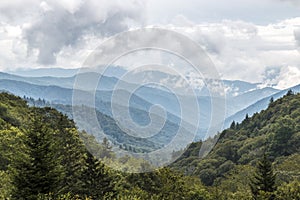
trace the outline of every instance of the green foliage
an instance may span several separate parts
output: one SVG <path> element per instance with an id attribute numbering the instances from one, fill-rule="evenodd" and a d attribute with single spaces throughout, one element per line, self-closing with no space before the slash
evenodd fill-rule
<path id="1" fill-rule="evenodd" d="M 123 157 L 117 158 L 111 149 L 110 143 L 105 137 L 100 145 L 95 138 L 84 131 L 80 132 L 76 129 L 75 124 L 64 115 L 51 108 L 46 107 L 42 108 L 28 107 L 23 100 L 7 94 L 0 94 L 1 104 L 4 108 L 0 117 L 0 137 L 1 183 L 0 192 L 1 198 L 22 199 L 64 199 L 68 200 L 83 199 L 208 199 L 209 195 L 206 189 L 197 178 L 186 177 L 180 173 L 174 172 L 167 168 L 160 169 L 151 173 L 133 174 L 119 173 L 108 168 L 105 164 L 111 165 L 124 171 L 145 170 L 151 170 L 151 165 L 143 160 L 130 157 Z M 7 120 L 6 116 L 19 120 L 20 124 L 16 126 L 12 120 Z M 185 156 L 196 156 L 198 152 L 194 151 Z M 84 145 L 89 147 L 93 155 L 88 152 Z"/>
<path id="2" fill-rule="evenodd" d="M 190 199 L 192 200 L 197 199 L 201 200 L 202 199 L 210 199 L 210 196 L 205 187 L 201 184 L 200 180 L 194 177 L 189 177 L 182 174 L 178 172 L 173 171 L 168 168 L 162 168 L 154 171 L 154 172 L 138 174 L 132 174 L 128 175 L 126 179 L 129 184 L 133 187 L 133 190 L 140 189 L 143 191 L 141 196 L 138 196 L 138 198 L 145 199 L 164 199 L 168 200 L 179 199 Z"/>
<path id="3" fill-rule="evenodd" d="M 0 170 L 0 199 L 7 199 L 11 197 L 11 193 L 13 188 L 13 186 L 11 182 L 11 178 L 9 173 L 6 171 L 4 171 Z"/>
<path id="4" fill-rule="evenodd" d="M 296 126 L 295 122 L 291 117 L 287 116 L 280 118 L 276 120 L 274 125 L 270 128 L 274 130 L 274 134 L 272 139 L 272 143 L 270 146 L 270 151 L 272 155 L 277 156 L 285 156 L 289 155 L 294 152 L 290 149 L 290 140 L 296 130 L 295 128 Z"/>
<path id="5" fill-rule="evenodd" d="M 236 124 L 235 121 L 233 121 L 230 126 L 230 129 L 235 129 L 236 128 Z"/>
<path id="6" fill-rule="evenodd" d="M 237 165 L 230 171 L 224 175 L 224 178 L 220 178 L 216 180 L 215 188 L 216 187 L 221 193 L 221 197 L 219 198 L 236 199 L 252 199 L 252 196 L 250 186 L 251 181 L 250 181 L 254 172 L 254 167 L 247 165 Z"/>
<path id="7" fill-rule="evenodd" d="M 115 179 L 112 173 L 108 173 L 106 168 L 97 160 L 89 161 L 86 150 L 73 121 L 71 121 L 64 115 L 51 108 L 44 108 L 28 107 L 22 99 L 4 93 L 0 95 L 2 109 L 0 117 L 0 151 L 1 183 L 0 192 L 2 199 L 11 197 L 13 199 L 35 199 L 39 198 L 54 199 L 72 199 L 87 197 L 91 191 L 95 191 L 95 186 L 90 183 L 95 182 L 107 190 L 99 190 L 97 194 L 104 194 L 115 191 L 111 185 L 108 187 L 99 183 L 105 179 L 112 183 Z M 17 127 L 13 120 L 8 120 L 7 115 L 21 122 Z M 67 194 L 75 194 L 69 198 Z M 2 182 L 7 181 L 7 183 Z"/>
<path id="8" fill-rule="evenodd" d="M 60 178 L 62 175 L 62 171 L 58 161 L 56 157 L 56 150 L 54 144 L 53 136 L 53 132 L 45 126 L 43 121 L 41 118 L 34 116 L 33 122 L 29 129 L 24 136 L 24 144 L 26 147 L 26 157 L 21 157 L 15 160 L 12 164 L 12 169 L 13 175 L 12 180 L 14 187 L 13 197 L 16 199 L 22 199 L 26 196 L 26 199 L 36 199 L 38 194 L 46 194 L 50 192 L 57 193 L 59 190 L 60 182 Z"/>
<path id="9" fill-rule="evenodd" d="M 189 146 L 186 152 L 196 152 L 189 156 L 185 156 L 185 152 L 172 166 L 174 169 L 181 170 L 185 173 L 198 176 L 204 184 L 209 186 L 216 185 L 219 179 L 224 179 L 224 175 L 229 173 L 239 165 L 247 165 L 254 166 L 262 156 L 264 151 L 268 154 L 272 162 L 277 163 L 283 163 L 289 156 L 300 153 L 300 104 L 300 94 L 294 94 L 289 91 L 289 94 L 278 100 L 270 103 L 269 108 L 253 115 L 252 117 L 248 116 L 241 124 L 233 123 L 231 127 L 225 130 L 219 134 L 219 140 L 211 152 L 203 159 L 196 156 L 203 142 L 199 142 Z M 291 175 L 295 175 L 300 170 L 295 170 L 291 172 L 288 166 L 284 165 L 278 172 L 279 176 L 279 181 L 287 181 L 291 180 Z"/>
<path id="10" fill-rule="evenodd" d="M 18 128 L 7 125 L 7 129 L 5 130 L 0 130 L 0 170 L 7 170 L 8 167 L 11 163 L 14 158 L 17 158 L 23 156 L 23 154 L 24 150 L 25 150 L 22 142 L 23 134 Z M 18 149 L 14 148 L 18 145 Z"/>
<path id="11" fill-rule="evenodd" d="M 287 200 L 287 199 L 291 200 L 295 200 L 300 199 L 300 182 L 296 180 L 293 181 L 289 183 L 284 183 L 283 185 L 279 186 L 277 191 L 276 192 L 276 200 Z"/>
<path id="12" fill-rule="evenodd" d="M 264 154 L 262 159 L 258 162 L 256 171 L 250 185 L 251 186 L 251 190 L 254 198 L 257 199 L 258 196 L 267 196 L 272 195 L 272 193 L 276 190 L 275 181 L 276 176 L 275 175 L 273 171 L 272 164 L 265 154 Z"/>
<path id="13" fill-rule="evenodd" d="M 60 161 L 60 165 L 64 167 L 64 172 L 61 183 L 62 185 L 61 191 L 66 193 L 69 192 L 76 194 L 81 194 L 84 184 L 82 180 L 83 173 L 85 169 L 85 165 L 86 151 L 81 140 L 80 140 L 78 131 L 74 128 L 65 128 L 60 124 L 58 124 L 58 131 L 55 135 L 57 143 L 58 148 L 57 155 Z"/>
<path id="14" fill-rule="evenodd" d="M 293 180 L 300 180 L 300 170 L 299 172 L 300 166 L 300 154 L 298 153 L 286 157 L 282 157 L 275 162 L 274 165 L 276 172 L 277 177 L 277 181 L 282 182 L 289 182 Z"/>
<path id="15" fill-rule="evenodd" d="M 87 166 L 83 174 L 84 182 L 84 189 L 85 187 L 84 193 L 89 195 L 92 199 L 101 199 L 104 197 L 114 197 L 116 192 L 114 184 L 118 177 L 117 176 L 112 174 L 112 173 L 101 161 L 97 160 L 94 156 L 89 153 L 87 154 L 86 163 Z"/>

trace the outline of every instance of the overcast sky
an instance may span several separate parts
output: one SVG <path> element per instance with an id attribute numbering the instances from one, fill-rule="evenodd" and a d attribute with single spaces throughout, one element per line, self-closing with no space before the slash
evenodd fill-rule
<path id="1" fill-rule="evenodd" d="M 285 88 L 300 83 L 300 0 L 294 0 L 168 0 L 52 0 L 11 0 L 0 2 L 0 71 L 9 71 L 14 69 L 51 67 L 78 68 L 86 58 L 88 54 L 100 44 L 105 39 L 118 33 L 134 28 L 156 26 L 174 30 L 184 34 L 196 41 L 204 48 L 224 79 L 236 79 L 254 82 L 262 82 L 267 85 L 274 84 L 279 88 Z"/>

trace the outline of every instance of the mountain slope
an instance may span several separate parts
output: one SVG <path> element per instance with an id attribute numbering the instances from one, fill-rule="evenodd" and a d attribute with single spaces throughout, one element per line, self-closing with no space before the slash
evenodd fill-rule
<path id="1" fill-rule="evenodd" d="M 299 169 L 286 167 L 286 163 L 293 159 L 300 160 L 300 98 L 300 94 L 290 94 L 290 93 L 270 104 L 268 108 L 259 113 L 254 114 L 251 118 L 245 118 L 241 124 L 232 124 L 230 128 L 223 131 L 219 136 L 219 140 L 207 157 L 200 159 L 199 153 L 202 143 L 193 143 L 182 156 L 173 166 L 175 169 L 182 170 L 186 173 L 195 175 L 200 177 L 203 182 L 208 185 L 219 184 L 223 181 L 227 181 L 226 176 L 234 178 L 233 174 L 237 175 L 236 170 L 244 169 L 244 173 L 250 173 L 259 158 L 266 153 L 273 162 L 278 174 L 278 182 L 289 181 L 300 178 L 300 173 Z"/>
<path id="2" fill-rule="evenodd" d="M 266 87 L 268 88 L 257 89 L 247 92 L 244 93 L 240 95 L 233 97 L 227 99 L 227 116 L 230 116 L 234 114 L 239 111 L 240 111 L 257 102 L 257 101 L 270 96 L 276 93 L 280 92 L 281 91 L 273 88 Z"/>
<path id="3" fill-rule="evenodd" d="M 16 95 L 21 96 L 31 97 L 35 99 L 44 99 L 52 104 L 57 104 L 72 105 L 73 103 L 77 105 L 81 105 L 82 104 L 93 108 L 93 100 L 95 100 L 97 110 L 106 115 L 112 117 L 112 96 L 113 92 L 109 91 L 99 90 L 95 92 L 95 98 L 92 92 L 77 90 L 80 95 L 77 95 L 76 101 L 74 102 L 72 89 L 64 88 L 56 86 L 44 86 L 36 85 L 20 81 L 0 79 L 0 90 L 8 91 Z M 126 90 L 117 90 L 113 93 L 118 93 L 121 97 L 116 104 L 114 102 L 114 107 L 118 108 L 117 110 L 123 113 L 120 114 L 124 116 L 124 112 L 129 109 L 131 116 L 135 122 L 141 125 L 146 125 L 150 122 L 149 113 L 149 109 L 154 105 L 135 94 L 131 94 L 129 104 L 125 101 L 121 100 L 126 98 L 129 94 Z M 192 130 L 196 129 L 194 125 L 192 125 L 187 122 L 182 120 L 177 116 L 167 110 L 166 114 L 167 116 L 167 121 L 173 124 L 178 124 L 182 121 L 181 125 L 187 130 Z M 198 133 L 203 135 L 205 128 L 203 130 L 199 130 Z M 161 119 L 165 116 L 159 116 Z M 174 132 L 173 130 L 168 133 Z"/>
<path id="4" fill-rule="evenodd" d="M 251 105 L 244 109 L 227 118 L 225 121 L 225 123 L 224 127 L 229 127 L 232 122 L 233 121 L 237 122 L 241 122 L 245 117 L 248 113 L 249 116 L 251 116 L 255 113 L 259 112 L 267 108 L 271 98 L 275 99 L 274 100 L 278 99 L 282 97 L 290 90 L 294 91 L 295 93 L 299 93 L 300 91 L 300 85 L 298 85 L 291 88 L 283 90 L 274 94 L 264 98 Z"/>
<path id="5" fill-rule="evenodd" d="M 98 120 L 105 132 L 106 137 L 110 138 L 116 145 L 122 145 L 137 151 L 151 151 L 162 147 L 170 142 L 181 126 L 185 135 L 189 135 L 193 134 L 188 130 L 194 130 L 195 128 L 183 121 L 180 125 L 180 120 L 181 119 L 167 112 L 167 118 L 161 130 L 157 129 L 161 126 L 153 124 L 157 128 L 155 136 L 143 139 L 137 139 L 129 134 L 130 130 L 129 123 L 125 122 L 127 131 L 126 133 L 118 127 L 115 119 L 112 119 L 111 100 L 112 91 L 96 91 L 96 109 Z M 38 99 L 39 98 L 52 102 L 48 105 L 56 108 L 72 117 L 72 107 L 60 105 L 62 106 L 57 107 L 56 104 L 72 105 L 72 90 L 55 86 L 40 86 L 13 80 L 0 80 L 0 90 L 4 89 L 16 95 L 30 97 Z M 145 126 L 151 122 L 148 111 L 152 105 L 146 101 L 135 95 L 132 95 L 131 99 L 130 108 L 125 104 L 113 104 L 121 116 L 125 116 L 125 112 L 129 109 L 133 121 L 140 125 Z M 75 121 L 79 126 L 80 129 L 85 130 L 92 134 L 100 141 L 103 139 L 103 133 L 100 138 L 101 134 L 94 129 L 99 124 L 95 123 L 93 124 L 90 119 L 91 114 L 83 112 L 90 109 L 83 109 L 77 112 L 80 117 L 75 119 Z M 93 98 L 92 93 L 81 91 L 80 99 L 77 101 L 78 105 L 92 106 L 92 104 L 88 100 Z M 155 115 L 150 116 L 155 118 L 157 123 L 165 121 L 163 117 Z M 121 93 L 127 93 L 127 91 L 118 91 Z M 126 121 L 131 119 L 122 119 Z M 185 141 L 183 137 L 181 141 Z"/>

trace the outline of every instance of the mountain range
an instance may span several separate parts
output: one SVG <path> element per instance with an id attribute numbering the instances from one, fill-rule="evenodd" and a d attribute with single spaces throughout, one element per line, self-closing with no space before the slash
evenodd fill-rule
<path id="1" fill-rule="evenodd" d="M 126 71 L 120 67 L 114 67 L 103 75 L 94 72 L 90 72 L 79 74 L 82 80 L 80 85 L 75 85 L 77 76 L 78 69 L 71 70 L 63 69 L 51 69 L 35 70 L 32 77 L 27 76 L 33 71 L 20 71 L 13 74 L 9 73 L 0 72 L 0 89 L 22 97 L 31 97 L 35 99 L 43 99 L 53 105 L 72 105 L 74 102 L 73 95 L 75 91 L 79 92 L 79 99 L 76 99 L 77 106 L 81 104 L 89 107 L 93 107 L 93 100 L 95 100 L 95 106 L 98 112 L 110 117 L 114 118 L 112 111 L 112 105 L 118 108 L 116 109 L 125 113 L 128 108 L 129 113 L 134 122 L 142 126 L 147 125 L 151 123 L 150 110 L 154 105 L 159 105 L 165 109 L 165 113 L 155 113 L 156 118 L 162 120 L 166 117 L 166 123 L 176 125 L 183 126 L 186 131 L 190 132 L 198 126 L 195 140 L 200 140 L 204 138 L 211 122 L 212 102 L 213 97 L 219 106 L 224 100 L 226 109 L 225 112 L 224 121 L 213 122 L 210 126 L 215 126 L 224 123 L 223 129 L 229 127 L 232 121 L 240 122 L 245 118 L 246 114 L 251 115 L 266 108 L 271 98 L 277 99 L 283 96 L 287 90 L 280 90 L 270 87 L 260 88 L 260 83 L 249 83 L 244 81 L 232 80 L 222 80 L 227 95 L 222 98 L 222 94 L 218 97 L 209 96 L 208 90 L 206 86 L 196 87 L 196 100 L 199 105 L 199 124 L 194 124 L 194 115 L 185 115 L 183 120 L 179 99 L 183 100 L 183 102 L 191 102 L 194 96 L 190 95 L 175 94 L 163 88 L 151 85 L 143 85 L 139 87 L 136 83 L 122 80 L 122 76 Z M 145 83 L 150 76 L 168 78 L 176 82 L 179 78 L 174 75 L 167 74 L 162 72 L 155 72 L 144 77 Z M 169 127 L 164 131 L 170 135 L 175 129 Z M 290 88 L 296 92 L 300 92 L 300 85 Z M 187 107 L 186 113 L 193 113 L 195 108 Z M 114 90 L 117 84 L 122 84 L 122 89 Z M 131 88 L 139 88 L 132 94 L 128 90 Z M 111 101 L 116 93 L 119 98 L 117 101 Z M 216 115 L 223 108 L 214 109 Z M 57 75 L 56 73 L 63 74 L 60 76 L 50 76 L 51 75 Z M 125 101 L 130 96 L 129 102 Z M 94 83 L 99 83 L 95 87 Z M 49 76 L 43 76 L 48 74 Z"/>

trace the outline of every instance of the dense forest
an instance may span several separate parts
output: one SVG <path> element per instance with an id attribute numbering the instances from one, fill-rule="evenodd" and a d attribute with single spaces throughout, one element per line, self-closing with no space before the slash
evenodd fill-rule
<path id="1" fill-rule="evenodd" d="M 284 97 L 275 101 L 270 99 L 269 107 L 260 113 L 256 113 L 250 118 L 247 114 L 241 124 L 233 122 L 230 127 L 217 135 L 219 138 L 217 144 L 209 154 L 203 159 L 199 158 L 199 151 L 201 147 L 201 142 L 191 144 L 186 150 L 178 161 L 172 165 L 172 169 L 177 169 L 188 175 L 199 177 L 202 183 L 210 188 L 214 188 L 219 195 L 216 199 L 253 199 L 272 199 L 300 199 L 300 94 L 295 94 L 290 90 Z M 274 174 L 274 180 L 270 186 L 266 188 L 261 187 L 260 183 L 264 183 L 268 173 Z M 263 163 L 270 166 L 266 172 L 258 171 Z M 257 188 L 253 188 L 255 184 Z M 260 191 L 252 191 L 257 189 Z"/>
<path id="2" fill-rule="evenodd" d="M 290 90 L 284 97 L 276 101 L 270 100 L 269 108 L 250 117 L 246 116 L 244 121 L 240 124 L 233 122 L 230 128 L 220 133 L 218 142 L 213 150 L 204 158 L 199 158 L 199 152 L 202 142 L 196 142 L 191 144 L 177 161 L 168 167 L 158 169 L 148 173 L 126 173 L 126 168 L 133 166 L 144 168 L 151 168 L 150 164 L 145 161 L 128 157 L 117 157 L 112 150 L 110 144 L 106 138 L 101 144 L 97 143 L 93 137 L 84 131 L 80 131 L 76 128 L 76 124 L 65 115 L 50 107 L 43 107 L 29 106 L 25 100 L 7 93 L 0 93 L 0 199 L 26 199 L 30 200 L 75 199 L 177 199 L 189 199 L 193 200 L 214 199 L 300 199 L 300 94 L 296 95 Z M 104 160 L 112 161 L 123 170 L 118 171 L 110 169 L 104 164 Z M 87 142 L 92 149 L 86 149 Z"/>

